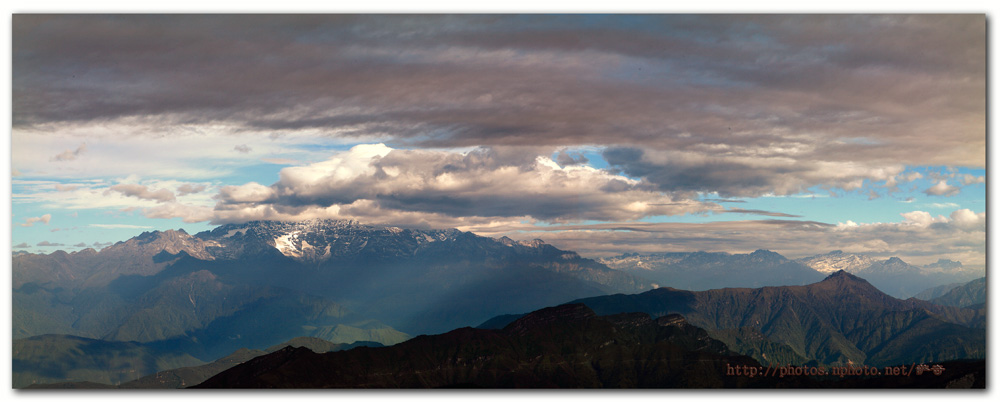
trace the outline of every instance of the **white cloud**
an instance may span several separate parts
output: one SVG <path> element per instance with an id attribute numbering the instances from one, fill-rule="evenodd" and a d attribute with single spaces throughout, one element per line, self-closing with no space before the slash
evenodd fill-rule
<path id="1" fill-rule="evenodd" d="M 950 216 L 952 224 L 957 227 L 966 230 L 973 230 L 977 229 L 985 231 L 986 219 L 986 212 L 978 213 L 978 214 L 968 209 L 961 209 L 953 212 Z"/>
<path id="2" fill-rule="evenodd" d="M 933 186 L 924 191 L 925 194 L 939 196 L 953 196 L 959 194 L 960 188 L 947 184 L 947 180 L 940 180 Z"/>
<path id="3" fill-rule="evenodd" d="M 48 225 L 51 219 L 51 214 L 46 214 L 39 217 L 32 217 L 26 218 L 24 223 L 20 224 L 20 226 L 25 227 L 29 227 L 33 226 L 37 222 L 41 222 Z"/>
<path id="4" fill-rule="evenodd" d="M 912 211 L 900 214 L 904 217 L 904 224 L 915 225 L 921 227 L 927 227 L 934 223 L 945 223 L 949 220 L 943 216 L 933 217 L 927 212 L 923 211 Z"/>
<path id="5" fill-rule="evenodd" d="M 962 184 L 967 186 L 973 184 L 982 183 L 986 183 L 986 176 L 976 176 L 969 174 L 964 174 L 959 176 L 960 180 L 961 180 Z"/>
<path id="6" fill-rule="evenodd" d="M 547 157 L 499 152 L 493 149 L 477 149 L 464 153 L 447 151 L 395 150 L 382 144 L 357 145 L 322 162 L 282 169 L 279 181 L 269 187 L 252 182 L 239 186 L 226 186 L 219 191 L 217 209 L 221 221 L 279 216 L 296 216 L 321 212 L 349 218 L 353 214 L 369 215 L 374 209 L 383 214 L 406 213 L 426 214 L 425 218 L 446 216 L 456 218 L 501 218 L 524 217 L 553 222 L 581 220 L 626 220 L 658 215 L 677 215 L 722 209 L 716 205 L 687 200 L 678 200 L 644 187 L 637 181 L 586 166 L 560 166 Z"/>

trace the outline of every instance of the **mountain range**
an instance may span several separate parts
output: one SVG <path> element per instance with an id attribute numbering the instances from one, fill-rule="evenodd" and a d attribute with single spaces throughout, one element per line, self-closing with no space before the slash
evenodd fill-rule
<path id="1" fill-rule="evenodd" d="M 733 254 L 718 252 L 685 252 L 645 254 L 629 253 L 616 257 L 603 258 L 598 260 L 610 267 L 651 281 L 661 286 L 692 290 L 702 290 L 731 287 L 753 287 L 808 284 L 821 280 L 825 275 L 797 262 L 789 260 L 777 253 L 765 250 L 758 250 L 748 254 Z"/>
<path id="2" fill-rule="evenodd" d="M 913 362 L 985 357 L 985 310 L 943 306 L 916 299 L 900 300 L 883 293 L 863 279 L 843 271 L 838 271 L 820 282 L 803 286 L 717 289 L 697 292 L 667 288 L 661 288 L 635 295 L 610 295 L 576 300 L 600 314 L 614 314 L 626 312 L 642 312 L 657 316 L 680 313 L 692 324 L 703 328 L 719 339 L 728 339 L 731 348 L 765 362 L 787 363 L 787 357 L 767 356 L 767 350 L 779 351 L 786 355 L 791 352 L 799 356 L 798 361 L 813 361 L 823 365 L 869 364 L 874 365 L 908 364 Z"/>
<path id="3" fill-rule="evenodd" d="M 929 288 L 952 283 L 963 283 L 979 276 L 984 273 L 965 269 L 961 262 L 941 259 L 937 262 L 923 266 L 910 265 L 896 256 L 881 260 L 862 254 L 848 253 L 838 250 L 829 253 L 795 260 L 820 272 L 828 274 L 838 270 L 844 270 L 867 280 L 884 292 L 898 298 L 912 297 Z"/>
<path id="4" fill-rule="evenodd" d="M 601 315 L 648 313 L 652 318 L 678 314 L 728 349 L 769 364 L 921 361 L 978 358 L 984 349 L 983 328 L 986 326 L 984 305 L 971 305 L 972 308 L 945 306 L 915 299 L 898 300 L 877 290 L 871 283 L 839 270 L 829 277 L 803 263 L 763 249 L 749 254 L 705 253 L 627 254 L 616 258 L 590 260 L 539 241 L 499 240 L 456 230 L 421 230 L 364 224 L 349 221 L 255 222 L 222 226 L 192 236 L 182 230 L 154 231 L 103 248 L 50 254 L 13 254 L 13 318 L 16 386 L 71 381 L 118 386 L 161 372 L 140 386 L 201 382 L 199 378 L 252 357 L 264 358 L 262 350 L 304 336 L 337 345 L 395 345 L 421 334 L 440 334 L 483 322 L 482 330 L 499 331 L 523 316 L 515 313 L 556 306 L 575 299 Z M 897 259 L 876 262 L 859 272 L 912 275 L 910 266 Z M 963 300 L 975 300 L 975 288 L 967 289 L 956 306 L 971 307 Z M 440 381 L 441 387 L 466 384 L 464 381 Z M 948 271 L 950 262 L 925 270 Z M 558 357 L 568 364 L 579 357 Z"/>
<path id="5" fill-rule="evenodd" d="M 802 285 L 817 282 L 832 273 L 842 270 L 866 279 L 881 290 L 897 298 L 907 298 L 933 286 L 965 282 L 983 274 L 966 268 L 959 262 L 943 259 L 935 263 L 922 266 L 914 266 L 897 257 L 880 260 L 864 254 L 848 253 L 838 250 L 825 254 L 791 260 L 777 253 L 765 250 L 758 250 L 747 254 L 735 254 L 716 252 L 627 253 L 613 257 L 607 257 L 597 260 L 611 268 L 651 281 L 658 286 L 697 291 L 702 290 L 726 288 L 745 288 L 769 286 Z"/>
<path id="6" fill-rule="evenodd" d="M 223 226 L 192 236 L 181 230 L 148 232 L 98 251 L 90 249 L 69 253 L 13 255 L 13 338 L 21 340 L 44 335 L 62 335 L 103 342 L 129 342 L 154 351 L 183 353 L 200 361 L 213 361 L 240 348 L 259 349 L 296 337 L 311 336 L 338 343 L 373 342 L 389 345 L 408 339 L 411 334 L 442 332 L 482 321 L 497 314 L 534 309 L 581 297 L 652 289 L 652 284 L 540 242 L 487 238 L 456 230 L 419 230 L 367 225 L 344 221 L 262 222 Z M 172 367 L 168 364 L 140 368 L 143 374 Z"/>

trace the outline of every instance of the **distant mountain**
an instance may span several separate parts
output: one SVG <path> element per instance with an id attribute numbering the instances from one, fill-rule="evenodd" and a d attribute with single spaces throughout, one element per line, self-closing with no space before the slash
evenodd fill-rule
<path id="1" fill-rule="evenodd" d="M 728 339 L 730 348 L 760 360 L 775 361 L 764 357 L 765 349 L 775 350 L 773 344 L 787 345 L 798 356 L 827 365 L 861 364 L 887 365 L 927 361 L 983 357 L 985 352 L 985 311 L 941 306 L 915 299 L 899 300 L 883 293 L 863 279 L 839 270 L 820 282 L 804 286 L 767 287 L 755 289 L 721 289 L 696 292 L 662 288 L 634 295 L 612 295 L 577 300 L 602 315 L 636 311 L 653 315 L 682 314 L 694 325 L 704 328 L 719 339 Z"/>
<path id="2" fill-rule="evenodd" d="M 227 356 L 210 363 L 198 366 L 175 368 L 150 374 L 137 379 L 116 385 L 86 381 L 73 382 L 46 383 L 42 382 L 31 384 L 30 389 L 92 389 L 96 388 L 105 389 L 109 388 L 128 389 L 161 389 L 184 388 L 198 384 L 223 371 L 253 358 L 277 351 L 287 347 L 304 347 L 318 353 L 345 350 L 360 346 L 378 347 L 383 345 L 375 343 L 366 343 L 342 344 L 332 343 L 319 338 L 299 337 L 270 347 L 265 350 L 248 349 L 242 348 Z M 81 362 L 92 357 L 85 355 L 61 355 L 61 363 L 67 366 L 82 366 L 86 364 Z"/>
<path id="3" fill-rule="evenodd" d="M 115 385 L 130 381 L 155 372 L 180 367 L 201 365 L 205 362 L 183 353 L 163 351 L 133 342 L 113 342 L 62 335 L 46 335 L 14 340 L 12 347 L 12 379 L 14 388 L 23 388 L 34 384 L 73 381 L 79 381 Z"/>
<path id="4" fill-rule="evenodd" d="M 409 333 L 433 333 L 476 323 L 499 313 L 529 310 L 576 298 L 619 292 L 632 293 L 653 288 L 650 283 L 536 240 L 517 242 L 507 238 L 493 239 L 455 230 L 420 230 L 367 225 L 346 221 L 317 220 L 301 222 L 262 221 L 223 226 L 192 236 L 182 231 L 149 232 L 99 251 L 14 256 L 15 338 L 48 333 L 64 333 L 96 338 L 141 341 L 162 340 L 208 327 L 215 319 L 232 313 L 278 291 L 309 304 L 326 303 L 340 315 L 379 320 Z M 306 320 L 293 327 L 314 327 L 317 332 L 283 333 L 282 337 L 328 335 L 330 340 L 347 342 L 367 340 L 390 343 L 394 339 L 382 338 L 346 339 L 342 335 L 353 332 L 334 323 L 313 323 Z"/>
<path id="5" fill-rule="evenodd" d="M 796 260 L 824 274 L 828 274 L 837 270 L 844 270 L 867 280 L 884 292 L 898 298 L 908 298 L 930 288 L 955 283 L 963 283 L 983 274 L 964 268 L 961 262 L 942 259 L 935 263 L 920 267 L 909 264 L 896 256 L 885 260 L 879 260 L 863 254 L 846 253 L 837 250 L 826 254 L 813 256 Z"/>
<path id="6" fill-rule="evenodd" d="M 172 265 L 154 276 L 122 276 L 103 287 L 89 287 L 73 291 L 45 288 L 31 283 L 14 290 L 14 335 L 18 338 L 47 333 L 60 333 L 110 341 L 139 342 L 191 354 L 203 360 L 213 360 L 238 348 L 261 348 L 298 336 L 321 336 L 344 342 L 369 341 L 391 344 L 410 338 L 405 334 L 372 320 L 363 318 L 326 299 L 286 288 L 245 284 L 223 279 L 207 270 L 199 270 L 192 272 Z"/>
<path id="7" fill-rule="evenodd" d="M 631 253 L 615 257 L 598 259 L 609 267 L 649 280 L 660 286 L 692 290 L 702 290 L 732 287 L 752 287 L 807 284 L 820 280 L 825 276 L 802 264 L 789 260 L 777 253 L 764 250 L 759 250 L 748 254 L 693 252 L 643 254 Z"/>
<path id="8" fill-rule="evenodd" d="M 644 314 L 625 314 L 600 318 L 583 305 L 564 305 L 534 312 L 515 321 L 502 330 L 458 329 L 441 335 L 421 336 L 395 346 L 383 348 L 361 348 L 343 352 L 319 354 L 303 348 L 287 348 L 234 367 L 200 384 L 199 388 L 552 388 L 745 387 L 753 385 L 748 377 L 725 375 L 727 365 L 758 365 L 752 359 L 730 353 L 723 343 L 710 338 L 703 330 L 687 324 L 683 317 L 673 316 L 654 319 Z"/>
<path id="9" fill-rule="evenodd" d="M 508 238 L 493 239 L 455 230 L 415 230 L 342 221 L 319 220 L 303 222 L 256 222 L 223 226 L 193 236 L 183 231 L 151 231 L 99 250 L 88 249 L 71 253 L 13 255 L 13 335 L 16 340 L 52 333 L 108 341 L 137 342 L 157 350 L 188 354 L 202 361 L 214 361 L 240 348 L 260 349 L 294 337 L 317 337 L 335 343 L 373 342 L 389 345 L 411 338 L 407 333 L 436 333 L 482 321 L 497 314 L 530 310 L 577 298 L 620 292 L 633 293 L 653 288 L 650 283 L 539 241 L 514 241 Z"/>
<path id="10" fill-rule="evenodd" d="M 955 287 L 946 293 L 929 301 L 932 303 L 945 306 L 968 307 L 973 307 L 986 304 L 986 278 L 983 277 Z"/>
<path id="11" fill-rule="evenodd" d="M 819 272 L 828 275 L 840 270 L 850 273 L 855 274 L 869 267 L 877 261 L 873 258 L 862 254 L 845 253 L 839 249 L 826 254 L 798 259 L 796 261 L 808 266 Z"/>
<path id="12" fill-rule="evenodd" d="M 963 285 L 963 283 L 957 282 L 933 287 L 920 292 L 912 297 L 923 300 L 930 300 L 943 295 L 947 293 L 951 290 L 959 286 Z"/>

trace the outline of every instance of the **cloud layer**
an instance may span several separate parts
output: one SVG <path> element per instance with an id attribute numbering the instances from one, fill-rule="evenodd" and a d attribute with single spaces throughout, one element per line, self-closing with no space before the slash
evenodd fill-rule
<path id="1" fill-rule="evenodd" d="M 466 153 L 414 150 L 395 150 L 382 144 L 357 146 L 320 163 L 281 169 L 280 180 L 269 186 L 254 183 L 220 188 L 215 208 L 216 222 L 242 221 L 280 215 L 298 215 L 308 211 L 322 210 L 339 217 L 402 213 L 428 214 L 456 218 L 526 218 L 550 222 L 593 220 L 607 221 L 640 219 L 649 216 L 705 212 L 719 208 L 715 204 L 686 200 L 675 200 L 664 194 L 647 188 L 637 181 L 585 166 L 562 166 L 546 158 L 503 154 L 490 149 L 476 149 Z"/>
<path id="2" fill-rule="evenodd" d="M 316 128 L 333 137 L 389 138 L 391 144 L 414 146 L 474 146 L 586 144 L 636 146 L 716 157 L 726 152 L 838 163 L 863 159 L 873 166 L 908 164 L 985 166 L 985 17 L 975 15 L 655 16 L 266 16 L 16 15 L 13 26 L 13 116 L 16 130 L 59 130 L 67 123 L 114 120 L 139 126 L 192 125 L 200 129 L 226 127 L 233 133 L 289 132 Z"/>

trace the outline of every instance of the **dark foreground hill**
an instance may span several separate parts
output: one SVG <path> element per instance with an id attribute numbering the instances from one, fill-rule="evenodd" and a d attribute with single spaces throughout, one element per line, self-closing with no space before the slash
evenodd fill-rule
<path id="1" fill-rule="evenodd" d="M 752 358 L 735 354 L 701 329 L 691 325 L 679 314 L 654 319 L 643 312 L 598 316 L 591 309 L 577 303 L 539 310 L 526 315 L 497 330 L 462 328 L 441 335 L 421 336 L 394 346 L 374 349 L 359 348 L 341 352 L 316 353 L 305 348 L 288 347 L 239 365 L 213 377 L 194 388 L 602 388 L 984 388 L 986 363 L 982 360 L 939 363 L 946 369 L 940 376 L 925 372 L 922 377 L 877 375 L 859 376 L 819 375 L 814 376 L 762 375 L 765 368 Z M 750 368 L 759 369 L 751 377 Z"/>
<path id="2" fill-rule="evenodd" d="M 600 314 L 612 314 L 637 311 L 653 315 L 682 314 L 694 325 L 704 328 L 738 352 L 750 355 L 768 364 L 796 364 L 810 360 L 825 365 L 865 364 L 884 365 L 959 359 L 985 358 L 985 310 L 942 306 L 918 299 L 899 300 L 885 294 L 861 278 L 840 271 L 819 282 L 804 286 L 767 287 L 754 289 L 733 288 L 695 292 L 672 289 L 658 289 L 634 295 L 611 295 L 578 300 Z M 497 318 L 490 325 L 500 325 L 504 320 Z"/>
<path id="3" fill-rule="evenodd" d="M 512 323 L 502 330 L 458 329 L 441 335 L 421 336 L 395 346 L 383 348 L 359 348 L 344 352 L 320 354 L 301 348 L 288 348 L 257 358 L 226 371 L 201 384 L 196 388 L 433 388 L 456 387 L 491 388 L 549 388 L 746 387 L 755 385 L 749 378 L 725 375 L 727 365 L 757 365 L 751 358 L 733 354 L 720 342 L 710 338 L 705 331 L 689 325 L 680 315 L 653 319 L 645 314 L 628 314 L 600 317 L 583 305 L 564 305 L 534 312 Z"/>

